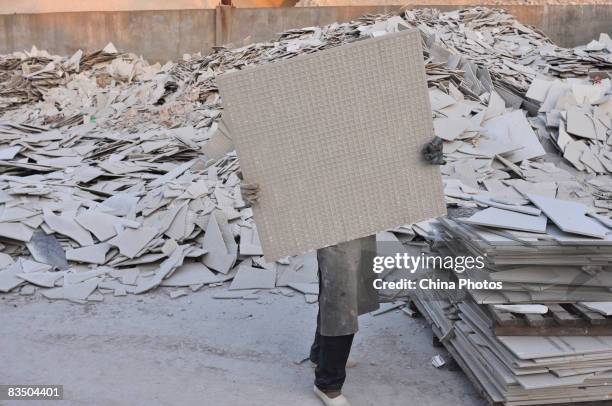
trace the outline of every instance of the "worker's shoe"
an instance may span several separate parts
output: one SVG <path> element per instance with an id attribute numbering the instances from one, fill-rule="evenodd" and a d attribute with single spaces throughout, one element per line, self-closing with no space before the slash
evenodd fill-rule
<path id="1" fill-rule="evenodd" d="M 349 401 L 345 396 L 341 394 L 335 397 L 330 397 L 324 392 L 315 386 L 314 387 L 314 391 L 318 398 L 322 401 L 324 405 L 329 406 L 351 406 Z"/>

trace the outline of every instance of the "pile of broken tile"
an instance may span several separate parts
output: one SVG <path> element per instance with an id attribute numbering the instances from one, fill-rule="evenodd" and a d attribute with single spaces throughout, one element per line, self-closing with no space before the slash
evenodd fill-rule
<path id="1" fill-rule="evenodd" d="M 405 18 L 408 23 L 420 29 L 430 50 L 433 61 L 446 63 L 452 68 L 460 67 L 464 62 L 461 56 L 467 56 L 473 64 L 466 70 L 466 85 L 476 92 L 482 85 L 487 86 L 483 79 L 489 80 L 493 79 L 495 86 L 512 90 L 526 91 L 534 78 L 539 74 L 560 77 L 576 77 L 585 76 L 594 70 L 603 70 L 612 68 L 612 41 L 607 34 L 601 34 L 600 40 L 595 40 L 587 45 L 574 48 L 563 48 L 556 45 L 542 33 L 532 27 L 526 26 L 504 11 L 484 8 L 473 8 L 447 12 L 443 12 L 433 9 L 418 9 L 405 11 Z M 488 73 L 472 69 L 475 65 L 488 68 Z"/>
<path id="2" fill-rule="evenodd" d="M 539 114 L 541 120 L 550 131 L 548 135 L 560 154 L 578 170 L 594 174 L 604 174 L 608 175 L 612 173 L 612 136 L 609 125 L 612 114 L 612 101 L 609 96 L 611 79 L 608 74 L 595 72 L 588 78 L 575 78 L 546 80 L 550 78 L 535 78 L 525 96 L 540 103 Z"/>
<path id="3" fill-rule="evenodd" d="M 448 204 L 469 209 L 498 204 L 526 205 L 522 190 L 554 190 L 554 197 L 574 200 L 598 209 L 595 214 L 605 215 L 610 206 L 612 187 L 606 177 L 596 176 L 596 171 L 578 171 L 555 150 L 556 127 L 547 127 L 547 114 L 528 118 L 520 108 L 533 110 L 538 100 L 524 95 L 536 78 L 556 82 L 556 78 L 610 67 L 610 48 L 605 36 L 589 48 L 564 49 L 554 46 L 547 38 L 500 10 L 474 8 L 456 12 L 417 11 L 394 16 L 367 16 L 349 23 L 289 30 L 272 41 L 235 48 L 219 48 L 207 55 L 185 55 L 181 61 L 153 65 L 134 55 L 119 53 L 111 44 L 99 51 L 58 57 L 36 49 L 0 56 L 0 228 L 2 251 L 0 258 L 0 291 L 32 294 L 36 286 L 45 297 L 77 301 L 100 300 L 107 294 L 121 295 L 145 293 L 159 286 L 172 286 L 171 295 L 177 297 L 202 287 L 229 283 L 229 290 L 216 293 L 219 298 L 255 298 L 259 289 L 291 295 L 288 286 L 306 295 L 306 301 L 316 301 L 317 261 L 312 253 L 270 264 L 264 261 L 251 211 L 240 198 L 239 162 L 233 151 L 217 159 L 208 159 L 209 138 L 224 131 L 221 102 L 215 83 L 216 76 L 233 69 L 285 59 L 412 27 L 420 28 L 426 45 L 424 54 L 437 134 L 446 140 L 444 147 L 448 163 L 442 168 Z M 392 230 L 404 240 L 426 238 L 434 231 L 429 221 Z M 591 98 L 588 89 L 590 106 L 576 105 L 599 117 L 608 114 L 607 105 Z M 598 139 L 588 139 L 587 148 L 606 149 Z M 559 124 L 568 119 L 559 108 Z M 432 35 L 438 27 L 443 36 Z"/>
<path id="4" fill-rule="evenodd" d="M 112 44 L 90 54 L 79 51 L 70 57 L 58 57 L 35 49 L 1 57 L 0 103 L 4 109 L 0 121 L 0 234 L 2 246 L 0 269 L 0 292 L 16 292 L 30 296 L 38 287 L 44 297 L 79 302 L 102 300 L 105 294 L 123 295 L 144 293 L 159 286 L 175 287 L 169 294 L 175 298 L 206 285 L 215 286 L 231 281 L 228 291 L 217 291 L 213 297 L 256 299 L 259 289 L 290 296 L 294 290 L 304 294 L 307 302 L 316 302 L 318 293 L 316 255 L 312 253 L 271 263 L 264 261 L 250 207 L 246 207 L 239 194 L 239 165 L 234 151 L 212 160 L 206 156 L 213 148 L 206 144 L 213 134 L 226 132 L 220 119 L 222 109 L 215 83 L 215 75 L 250 64 L 265 63 L 339 45 L 367 36 L 357 29 L 384 17 L 365 17 L 357 22 L 286 31 L 277 42 L 255 44 L 239 49 L 220 49 L 208 55 L 188 55 L 176 63 L 150 65 L 134 55 L 119 53 Z"/>

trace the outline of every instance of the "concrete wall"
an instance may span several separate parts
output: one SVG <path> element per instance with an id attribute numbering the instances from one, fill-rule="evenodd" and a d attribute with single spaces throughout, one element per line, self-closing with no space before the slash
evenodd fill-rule
<path id="1" fill-rule="evenodd" d="M 159 10 L 180 10 L 203 9 L 212 9 L 221 4 L 221 0 L 0 0 L 0 14 L 21 14 L 67 12 L 110 11 L 136 11 Z M 298 0 L 233 0 L 232 4 L 236 7 L 250 8 L 259 7 L 293 7 Z"/>
<path id="2" fill-rule="evenodd" d="M 19 14 L 42 13 L 69 12 L 106 11 L 130 11 L 163 10 L 213 9 L 221 2 L 218 0 L 0 0 L 0 14 Z"/>
<path id="3" fill-rule="evenodd" d="M 180 57 L 184 54 L 210 50 L 215 38 L 215 9 L 206 10 L 179 10 L 112 12 L 82 12 L 0 15 L 0 53 L 6 53 L 18 50 L 29 49 L 34 44 L 40 49 L 45 49 L 54 54 L 69 55 L 79 49 L 92 50 L 102 48 L 111 40 L 119 50 L 133 52 L 144 57 L 150 61 L 158 61 L 163 62 Z"/>
<path id="4" fill-rule="evenodd" d="M 240 45 L 274 38 L 276 34 L 290 28 L 327 24 L 336 21 L 348 21 L 366 13 L 396 12 L 401 6 L 272 8 L 230 8 L 222 6 L 217 9 L 81 12 L 0 15 L 0 53 L 28 49 L 33 45 L 57 54 L 69 54 L 79 49 L 97 49 L 111 41 L 121 50 L 137 53 L 152 61 L 164 61 L 179 58 L 182 54 L 209 50 L 212 46 L 226 44 Z M 536 26 L 561 45 L 572 46 L 587 43 L 601 32 L 612 33 L 612 5 L 511 6 L 503 6 L 519 18 L 522 22 Z M 435 7 L 445 10 L 453 9 L 457 6 L 440 5 Z"/>
<path id="5" fill-rule="evenodd" d="M 217 42 L 224 43 L 242 44 L 246 41 L 257 42 L 272 38 L 275 34 L 290 28 L 327 24 L 337 21 L 348 21 L 367 13 L 378 13 L 397 12 L 402 6 L 341 6 L 337 7 L 317 7 L 266 9 L 246 9 L 222 7 L 218 9 L 222 16 L 221 20 L 225 24 L 222 31 L 223 35 Z M 585 5 L 527 6 L 505 5 L 502 7 L 518 18 L 521 22 L 537 27 L 553 39 L 557 44 L 569 47 L 588 43 L 602 32 L 612 33 L 612 5 Z M 458 6 L 444 5 L 437 5 L 436 8 L 443 10 L 456 10 Z M 411 8 L 420 8 L 428 6 L 415 6 Z"/>

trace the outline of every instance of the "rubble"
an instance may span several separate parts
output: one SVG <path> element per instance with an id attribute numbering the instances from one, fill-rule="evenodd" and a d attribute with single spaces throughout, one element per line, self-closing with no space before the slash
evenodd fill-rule
<path id="1" fill-rule="evenodd" d="M 612 60 L 609 49 L 612 45 L 607 34 L 602 34 L 596 46 L 584 46 L 573 48 L 563 48 L 555 45 L 542 33 L 521 23 L 510 15 L 499 10 L 476 8 L 445 12 L 429 9 L 407 10 L 405 18 L 408 22 L 417 26 L 425 36 L 426 45 L 430 45 L 430 56 L 433 62 L 444 63 L 451 69 L 459 67 L 465 71 L 463 85 L 477 95 L 495 90 L 511 105 L 512 94 L 517 95 L 527 90 L 534 79 L 540 74 L 555 77 L 582 77 L 595 70 L 603 70 L 612 68 Z"/>
<path id="2" fill-rule="evenodd" d="M 217 299 L 258 300 L 264 292 L 289 296 L 298 291 L 311 304 L 318 295 L 316 252 L 266 263 L 252 214 L 240 197 L 240 166 L 231 142 L 215 80 L 219 74 L 253 65 L 270 63 L 364 39 L 413 28 L 420 30 L 435 134 L 444 140 L 445 165 L 441 167 L 449 217 L 426 220 L 377 234 L 378 241 L 411 252 L 422 252 L 430 241 L 431 252 L 485 257 L 484 269 L 462 273 L 429 270 L 442 280 L 468 279 L 489 284 L 503 282 L 503 290 L 468 289 L 466 295 L 419 290 L 414 300 L 438 337 L 468 376 L 491 400 L 512 405 L 607 399 L 610 385 L 612 276 L 612 96 L 611 85 L 612 43 L 606 34 L 584 46 L 566 50 L 553 44 L 546 36 L 499 10 L 478 7 L 456 11 L 408 10 L 396 16 L 366 16 L 354 22 L 289 30 L 273 41 L 233 49 L 219 48 L 207 55 L 186 55 L 181 61 L 151 65 L 137 56 L 118 52 L 111 44 L 101 50 L 61 58 L 36 49 L 0 57 L 0 292 L 85 303 L 113 296 L 143 294 L 161 286 L 175 299 L 209 286 Z M 412 314 L 405 305 L 406 291 L 380 292 L 388 302 L 379 313 L 396 309 Z M 383 276 L 393 281 L 406 275 L 393 270 Z M 440 357 L 431 361 L 439 368 L 446 361 Z"/>
<path id="3" fill-rule="evenodd" d="M 432 366 L 436 367 L 434 368 L 440 368 L 442 367 L 447 363 L 441 355 L 436 355 L 432 358 L 431 362 Z"/>
<path id="4" fill-rule="evenodd" d="M 548 136 L 551 141 L 558 149 L 561 155 L 573 165 L 576 169 L 593 174 L 612 174 L 612 158 L 610 150 L 612 143 L 609 132 L 609 125 L 612 114 L 612 103 L 606 95 L 611 89 L 611 79 L 607 73 L 594 73 L 591 79 L 569 79 L 552 81 L 537 79 L 531 84 L 527 96 L 531 91 L 536 100 L 542 103 L 539 112 L 540 119 L 547 127 L 552 129 Z"/>
<path id="5" fill-rule="evenodd" d="M 538 210 L 523 194 L 535 191 L 589 206 L 589 216 L 605 223 L 611 208 L 612 184 L 592 158 L 608 158 L 611 125 L 603 122 L 609 105 L 609 90 L 602 90 L 609 81 L 586 76 L 575 80 L 571 77 L 609 69 L 612 59 L 605 34 L 591 45 L 568 50 L 554 45 L 543 34 L 520 23 L 501 10 L 474 8 L 444 13 L 431 10 L 407 11 L 398 16 L 366 16 L 353 22 L 285 31 L 275 40 L 234 49 L 222 47 L 207 55 L 187 55 L 180 61 L 151 65 L 137 56 L 118 52 L 111 44 L 95 53 L 78 52 L 69 57 L 54 56 L 36 49 L 0 56 L 0 232 L 3 248 L 0 287 L 4 293 L 31 284 L 21 277 L 24 260 L 52 266 L 37 278 L 60 275 L 51 288 L 40 287 L 39 292 L 53 291 L 46 296 L 80 301 L 88 291 L 119 295 L 144 293 L 158 286 L 193 287 L 230 281 L 242 267 L 276 272 L 275 287 L 316 283 L 316 263 L 310 255 L 265 264 L 250 210 L 240 198 L 239 163 L 228 139 L 229 132 L 221 119 L 223 108 L 215 82 L 216 75 L 235 69 L 282 60 L 403 29 L 418 28 L 424 39 L 424 58 L 436 133 L 445 140 L 444 148 L 447 164 L 442 168 L 447 205 L 464 209 L 490 207 L 533 216 Z M 431 236 L 434 231 L 430 220 L 392 230 L 407 240 Z M 597 117 L 596 138 L 584 137 L 582 121 Z M 55 239 L 62 252 L 36 244 L 38 232 Z M 568 139 L 585 147 L 571 147 L 562 158 L 557 148 Z M 577 113 L 565 91 L 581 99 Z M 537 110 L 549 105 L 560 114 Z M 311 287 L 302 287 L 312 301 Z"/>

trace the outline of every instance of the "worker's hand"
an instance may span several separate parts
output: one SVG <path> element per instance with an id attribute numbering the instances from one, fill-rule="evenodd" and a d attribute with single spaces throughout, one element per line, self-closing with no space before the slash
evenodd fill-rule
<path id="1" fill-rule="evenodd" d="M 443 154 L 443 141 L 440 137 L 435 137 L 434 139 L 425 145 L 422 151 L 423 156 L 426 161 L 431 164 L 436 165 L 442 165 L 446 164 Z"/>
<path id="2" fill-rule="evenodd" d="M 249 206 L 251 206 L 256 203 L 258 199 L 259 187 L 257 184 L 242 183 L 240 186 L 241 195 L 244 202 Z"/>

